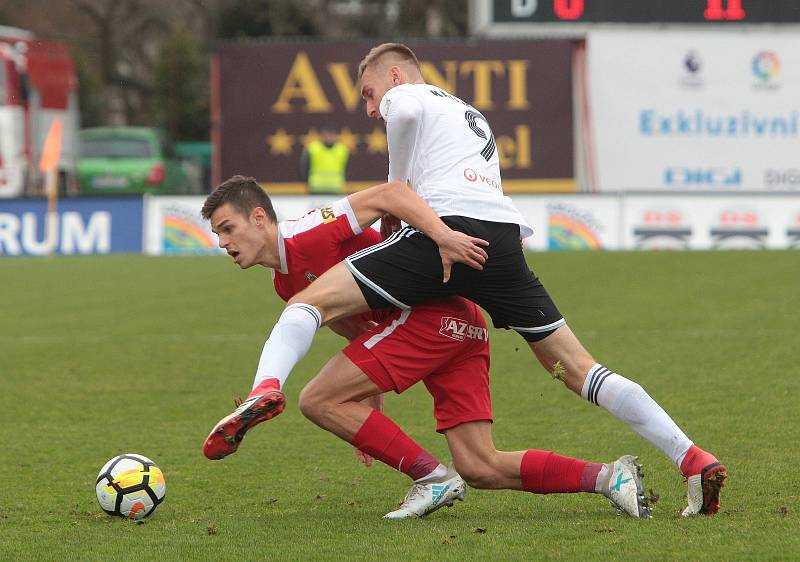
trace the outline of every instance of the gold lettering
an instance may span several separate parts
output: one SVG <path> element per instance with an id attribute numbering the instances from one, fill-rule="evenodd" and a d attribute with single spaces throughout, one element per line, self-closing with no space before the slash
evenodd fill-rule
<path id="1" fill-rule="evenodd" d="M 501 60 L 483 60 L 481 61 L 466 61 L 462 63 L 460 70 L 462 76 L 472 73 L 474 85 L 474 95 L 472 101 L 472 105 L 476 108 L 482 110 L 489 110 L 494 108 L 491 85 L 493 75 L 505 76 L 505 68 Z"/>
<path id="2" fill-rule="evenodd" d="M 515 127 L 516 142 L 517 148 L 516 152 L 517 156 L 516 163 L 516 168 L 529 168 L 531 165 L 531 152 L 530 127 L 525 125 L 520 125 Z"/>
<path id="3" fill-rule="evenodd" d="M 516 144 L 514 138 L 507 136 L 500 136 L 495 138 L 498 151 L 501 169 L 510 169 L 514 168 L 514 159 L 516 155 Z"/>
<path id="4" fill-rule="evenodd" d="M 529 108 L 529 103 L 527 97 L 527 74 L 528 60 L 507 60 L 509 83 L 509 97 L 507 107 L 510 110 L 524 110 Z"/>
<path id="5" fill-rule="evenodd" d="M 506 169 L 512 169 L 529 168 L 531 165 L 531 138 L 530 127 L 526 125 L 519 125 L 514 128 L 514 136 L 500 136 L 495 138 L 498 152 L 501 168 Z"/>
<path id="6" fill-rule="evenodd" d="M 361 98 L 357 81 L 352 80 L 350 72 L 347 63 L 329 63 L 327 66 L 328 71 L 332 78 L 343 104 L 348 111 L 352 111 L 356 109 Z"/>
<path id="7" fill-rule="evenodd" d="M 425 82 L 438 87 L 453 95 L 457 95 L 457 81 L 458 61 L 443 61 L 443 65 L 445 74 L 444 77 L 431 62 L 420 62 L 420 69 Z"/>
<path id="8" fill-rule="evenodd" d="M 288 113 L 292 111 L 290 100 L 301 98 L 305 100 L 304 111 L 311 113 L 322 113 L 332 111 L 332 106 L 326 97 L 307 54 L 301 50 L 296 56 L 285 82 L 276 102 L 272 105 L 272 111 L 276 113 Z"/>

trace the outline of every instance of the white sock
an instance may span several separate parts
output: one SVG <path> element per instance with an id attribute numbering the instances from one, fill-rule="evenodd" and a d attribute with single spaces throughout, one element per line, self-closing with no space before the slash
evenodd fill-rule
<path id="1" fill-rule="evenodd" d="M 604 493 L 608 489 L 612 473 L 612 469 L 613 463 L 604 463 L 597 477 L 595 485 L 595 493 Z"/>
<path id="2" fill-rule="evenodd" d="M 581 393 L 581 397 L 604 408 L 617 418 L 628 424 L 631 428 L 664 453 L 679 466 L 681 461 L 692 444 L 688 438 L 669 416 L 646 392 L 640 385 L 613 372 L 599 364 L 595 364 L 588 372 Z"/>
<path id="3" fill-rule="evenodd" d="M 282 388 L 295 364 L 308 352 L 315 334 L 321 325 L 322 318 L 320 312 L 313 306 L 301 303 L 296 303 L 286 307 L 264 345 L 253 385 L 253 389 L 266 378 L 274 378 L 278 379 Z"/>
<path id="4" fill-rule="evenodd" d="M 431 480 L 435 480 L 440 479 L 447 475 L 448 471 L 447 467 L 440 463 L 432 472 L 425 476 L 414 481 L 415 483 L 419 483 Z"/>

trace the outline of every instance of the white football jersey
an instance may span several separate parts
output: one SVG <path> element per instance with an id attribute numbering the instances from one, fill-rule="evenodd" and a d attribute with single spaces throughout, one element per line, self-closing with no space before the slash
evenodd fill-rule
<path id="1" fill-rule="evenodd" d="M 403 84 L 388 90 L 380 103 L 380 111 L 386 123 L 389 154 L 389 180 L 409 181 L 416 192 L 441 216 L 463 216 L 487 221 L 519 224 L 521 238 L 532 235 L 532 230 L 509 197 L 503 194 L 498 154 L 493 134 L 484 116 L 470 105 L 439 88 L 428 84 Z M 415 129 L 407 125 L 413 120 L 417 121 Z M 392 130 L 394 117 L 396 130 Z"/>

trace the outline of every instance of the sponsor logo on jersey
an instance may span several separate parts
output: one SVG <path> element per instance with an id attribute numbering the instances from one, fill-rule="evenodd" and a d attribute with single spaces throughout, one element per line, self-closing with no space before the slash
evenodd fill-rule
<path id="1" fill-rule="evenodd" d="M 320 209 L 323 224 L 326 224 L 336 220 L 337 218 L 334 211 L 332 207 L 324 207 Z"/>
<path id="2" fill-rule="evenodd" d="M 472 183 L 478 182 L 486 185 L 498 190 L 502 190 L 500 182 L 495 179 L 485 175 L 477 173 L 474 169 L 470 168 L 464 168 L 463 174 L 465 179 Z"/>
<path id="3" fill-rule="evenodd" d="M 461 319 L 450 317 L 441 317 L 441 327 L 439 333 L 449 338 L 459 341 L 463 341 L 466 339 L 488 341 L 488 329 L 482 327 L 470 325 L 467 321 Z"/>

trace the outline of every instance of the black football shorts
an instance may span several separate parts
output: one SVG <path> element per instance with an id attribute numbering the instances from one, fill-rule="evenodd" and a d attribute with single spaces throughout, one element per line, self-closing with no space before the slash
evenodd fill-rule
<path id="1" fill-rule="evenodd" d="M 454 264 L 449 283 L 442 283 L 443 270 L 438 247 L 433 241 L 412 227 L 405 227 L 383 242 L 355 253 L 346 259 L 346 265 L 356 280 L 370 308 L 377 309 L 392 305 L 405 309 L 422 302 L 457 295 L 470 299 L 488 312 L 495 327 L 514 329 L 528 341 L 538 341 L 566 323 L 544 287 L 528 266 L 524 258 L 519 237 L 519 225 L 492 222 L 463 217 L 441 217 L 450 228 L 489 241 L 488 258 L 481 272 L 463 264 Z"/>

